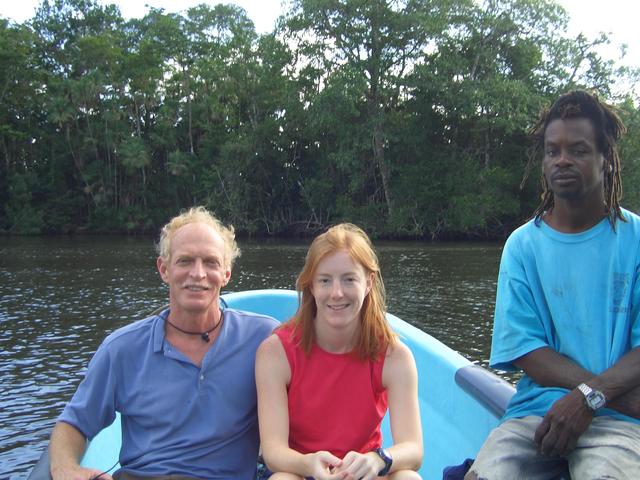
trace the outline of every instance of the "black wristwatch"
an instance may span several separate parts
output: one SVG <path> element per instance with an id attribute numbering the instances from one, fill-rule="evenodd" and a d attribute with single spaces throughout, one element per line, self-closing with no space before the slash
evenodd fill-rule
<path id="1" fill-rule="evenodd" d="M 586 384 L 582 383 L 576 388 L 584 395 L 587 407 L 594 412 L 601 408 L 605 406 L 606 402 L 606 398 L 602 392 L 593 389 Z"/>
<path id="2" fill-rule="evenodd" d="M 378 448 L 374 450 L 385 463 L 384 468 L 377 473 L 379 477 L 385 476 L 388 474 L 393 462 L 393 460 L 388 451 L 382 448 Z"/>

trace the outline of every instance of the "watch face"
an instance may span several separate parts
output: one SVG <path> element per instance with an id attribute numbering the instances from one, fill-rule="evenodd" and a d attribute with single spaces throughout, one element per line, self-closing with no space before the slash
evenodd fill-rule
<path id="1" fill-rule="evenodd" d="M 601 392 L 597 391 L 592 391 L 587 398 L 587 402 L 590 408 L 596 410 L 604 406 L 605 402 L 604 396 Z"/>

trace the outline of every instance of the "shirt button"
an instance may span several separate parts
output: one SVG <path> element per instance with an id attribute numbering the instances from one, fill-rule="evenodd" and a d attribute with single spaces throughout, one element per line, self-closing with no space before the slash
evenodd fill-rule
<path id="1" fill-rule="evenodd" d="M 200 376 L 200 380 L 203 381 L 204 381 L 204 375 L 201 374 Z"/>

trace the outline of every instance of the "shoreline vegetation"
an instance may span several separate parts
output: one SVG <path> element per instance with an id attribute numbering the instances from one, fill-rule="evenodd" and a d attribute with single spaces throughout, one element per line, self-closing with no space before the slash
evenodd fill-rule
<path id="1" fill-rule="evenodd" d="M 574 88 L 593 89 L 617 107 L 629 131 L 621 143 L 624 207 L 640 211 L 640 69 L 621 66 L 598 55 L 598 48 L 611 42 L 604 33 L 595 38 L 567 36 L 568 15 L 552 0 L 464 0 L 378 0 L 290 1 L 274 32 L 259 34 L 243 9 L 234 5 L 201 5 L 177 14 L 150 7 L 144 17 L 125 20 L 116 6 L 92 0 L 43 0 L 32 19 L 20 24 L 0 18 L 0 235 L 84 234 L 152 234 L 179 210 L 204 204 L 244 237 L 307 238 L 340 221 L 355 222 L 374 238 L 422 240 L 501 240 L 531 215 L 538 202 L 540 163 L 530 162 L 527 133 L 540 110 L 561 93 Z"/>
<path id="2" fill-rule="evenodd" d="M 159 229 L 141 230 L 123 228 L 108 231 L 104 230 L 90 230 L 86 228 L 79 227 L 72 229 L 61 229 L 43 232 L 15 232 L 0 230 L 0 238 L 23 237 L 55 238 L 62 237 L 100 237 L 104 236 L 127 237 L 148 237 L 155 240 Z M 504 241 L 509 233 L 502 233 L 490 235 L 459 233 L 444 233 L 436 239 L 423 235 L 398 234 L 388 233 L 372 236 L 374 240 L 389 241 L 426 242 L 485 242 Z M 289 241 L 310 240 L 335 223 L 330 223 L 320 229 L 270 234 L 263 232 L 248 232 L 236 230 L 236 238 L 240 241 L 280 241 L 285 242 Z M 510 232 L 521 224 L 519 223 L 506 231 Z"/>

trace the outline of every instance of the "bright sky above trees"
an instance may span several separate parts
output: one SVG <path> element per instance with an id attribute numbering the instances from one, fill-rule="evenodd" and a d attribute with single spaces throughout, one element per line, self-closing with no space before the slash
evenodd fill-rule
<path id="1" fill-rule="evenodd" d="M 640 37 L 637 33 L 637 15 L 640 8 L 636 3 L 628 0 L 607 0 L 605 9 L 601 0 L 557 0 L 571 15 L 570 33 L 575 34 L 583 32 L 589 37 L 595 37 L 599 31 L 607 33 L 613 42 L 605 56 L 617 61 L 619 57 L 619 45 L 625 42 L 628 46 L 627 55 L 623 64 L 640 67 Z M 124 17 L 140 17 L 144 15 L 149 5 L 171 11 L 188 8 L 201 3 L 215 4 L 220 3 L 234 3 L 244 8 L 254 23 L 258 32 L 263 33 L 271 30 L 277 17 L 283 12 L 283 0 L 145 0 L 101 0 L 101 3 L 117 3 Z M 0 15 L 21 22 L 31 18 L 41 0 L 25 0 L 15 1 L 5 0 L 0 3 Z"/>

